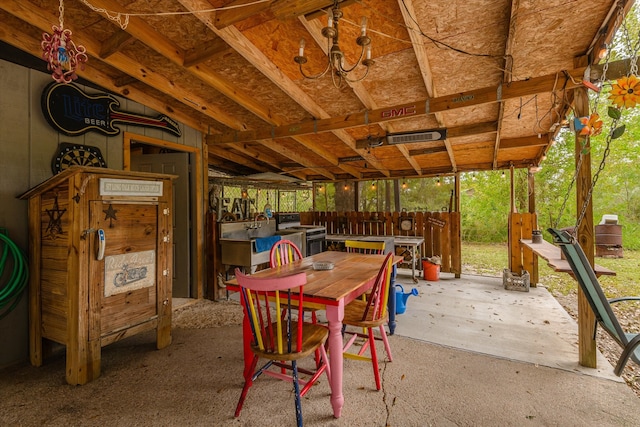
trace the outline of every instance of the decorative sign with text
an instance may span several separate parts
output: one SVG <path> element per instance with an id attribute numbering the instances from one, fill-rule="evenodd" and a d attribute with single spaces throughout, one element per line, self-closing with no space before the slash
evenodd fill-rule
<path id="1" fill-rule="evenodd" d="M 164 115 L 153 117 L 124 112 L 116 111 L 120 103 L 114 96 L 106 94 L 90 95 L 85 93 L 74 84 L 54 83 L 47 86 L 43 92 L 41 102 L 44 115 L 50 125 L 65 135 L 76 136 L 91 131 L 99 132 L 108 135 L 116 135 L 120 133 L 120 129 L 114 125 L 120 123 L 127 125 L 142 126 L 160 129 L 181 137 L 181 131 L 177 122 Z"/>
<path id="2" fill-rule="evenodd" d="M 157 181 L 135 180 L 123 179 L 100 178 L 100 196 L 146 196 L 159 197 L 163 195 L 163 181 Z"/>
<path id="3" fill-rule="evenodd" d="M 432 217 L 428 217 L 427 220 L 427 222 L 438 227 L 442 228 L 446 225 L 446 221 Z"/>

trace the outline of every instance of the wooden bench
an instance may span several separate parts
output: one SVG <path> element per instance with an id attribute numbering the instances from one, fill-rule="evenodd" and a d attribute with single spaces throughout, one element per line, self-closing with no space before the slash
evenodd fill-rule
<path id="1" fill-rule="evenodd" d="M 572 270 L 567 260 L 562 259 L 560 248 L 544 240 L 540 243 L 534 243 L 529 239 L 521 239 L 520 242 L 526 247 L 533 251 L 537 255 L 545 259 L 550 267 L 555 271 L 568 273 L 572 274 Z M 595 265 L 595 272 L 596 276 L 607 275 L 615 276 L 617 274 L 613 271 L 599 265 Z"/>

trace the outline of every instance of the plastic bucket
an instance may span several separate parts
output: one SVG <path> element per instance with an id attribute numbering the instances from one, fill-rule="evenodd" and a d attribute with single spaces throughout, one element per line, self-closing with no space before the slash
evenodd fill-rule
<path id="1" fill-rule="evenodd" d="M 433 281 L 439 281 L 440 265 L 434 264 L 428 261 L 422 260 L 423 268 L 423 276 L 424 280 Z"/>

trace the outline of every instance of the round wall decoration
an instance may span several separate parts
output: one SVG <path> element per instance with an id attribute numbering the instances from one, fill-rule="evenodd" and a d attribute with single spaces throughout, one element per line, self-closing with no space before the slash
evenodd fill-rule
<path id="1" fill-rule="evenodd" d="M 413 230 L 413 225 L 414 225 L 413 221 L 413 217 L 409 216 L 406 210 L 406 209 L 403 208 L 400 215 L 399 220 L 399 228 L 403 231 L 409 231 Z"/>
<path id="2" fill-rule="evenodd" d="M 52 170 L 54 175 L 74 165 L 94 167 L 106 167 L 106 163 L 102 155 L 100 150 L 96 147 L 78 144 L 66 143 L 62 143 L 58 145 L 58 150 L 54 155 L 52 162 Z"/>

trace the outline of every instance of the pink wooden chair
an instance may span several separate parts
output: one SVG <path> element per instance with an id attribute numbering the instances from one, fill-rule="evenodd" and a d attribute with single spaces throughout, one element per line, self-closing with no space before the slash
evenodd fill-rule
<path id="1" fill-rule="evenodd" d="M 291 240 L 282 239 L 277 242 L 271 247 L 270 254 L 270 267 L 272 268 L 293 262 L 294 261 L 303 258 L 302 254 L 299 248 Z"/>
<path id="2" fill-rule="evenodd" d="M 389 361 L 392 361 L 392 355 L 385 328 L 388 319 L 387 306 L 390 284 L 391 274 L 393 267 L 393 253 L 389 253 L 384 260 L 370 293 L 365 301 L 358 299 L 354 300 L 345 307 L 343 324 L 345 325 L 344 335 L 350 337 L 343 348 L 343 357 L 353 359 L 370 361 L 372 362 L 377 391 L 381 389 L 381 385 L 375 341 L 382 339 Z M 357 353 L 348 351 L 358 337 L 365 339 L 364 343 Z M 380 337 L 376 337 L 374 333 L 375 328 L 379 329 Z M 363 332 L 356 332 L 348 327 L 357 328 Z M 369 356 L 364 355 L 369 348 Z"/>
<path id="3" fill-rule="evenodd" d="M 253 354 L 250 370 L 245 373 L 245 383 L 235 411 L 235 417 L 239 416 L 248 391 L 256 379 L 263 373 L 285 380 L 292 381 L 294 385 L 297 425 L 301 427 L 303 423 L 301 407 L 301 399 L 324 371 L 330 377 L 327 355 L 324 345 L 328 337 L 328 328 L 322 325 L 303 322 L 303 318 L 294 314 L 302 311 L 303 301 L 303 288 L 306 283 L 306 273 L 301 273 L 283 278 L 258 278 L 246 275 L 236 268 L 235 273 L 240 289 L 244 314 L 250 323 L 252 334 L 251 350 Z M 297 361 L 313 354 L 320 349 L 321 357 L 314 370 L 305 369 L 298 366 Z M 258 362 L 262 358 L 268 361 L 257 369 Z M 306 380 L 299 379 L 299 372 L 309 376 Z M 291 371 L 291 375 L 283 373 L 282 368 Z M 268 369 L 272 367 L 281 368 L 276 371 Z M 296 290 L 295 296 L 291 290 Z"/>

